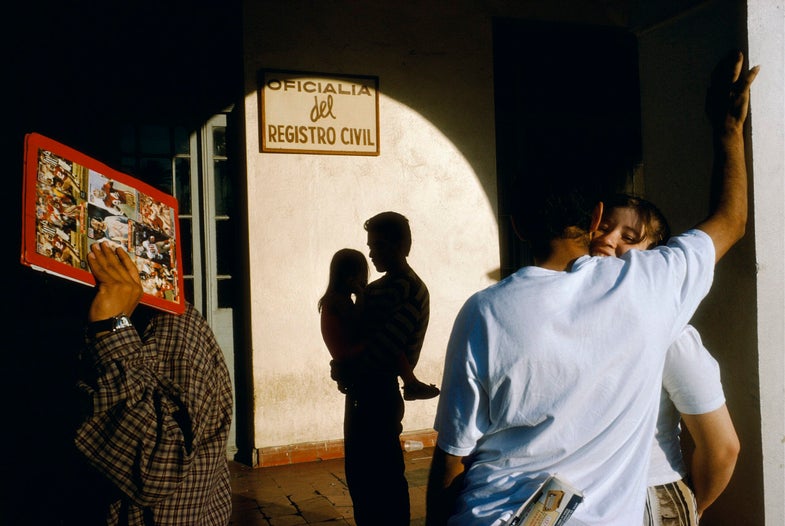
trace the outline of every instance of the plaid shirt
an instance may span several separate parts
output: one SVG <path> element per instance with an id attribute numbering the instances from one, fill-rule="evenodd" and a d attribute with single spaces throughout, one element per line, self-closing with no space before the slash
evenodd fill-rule
<path id="1" fill-rule="evenodd" d="M 207 322 L 190 304 L 183 315 L 159 314 L 152 319 L 141 339 L 135 329 L 123 329 L 89 342 L 82 359 L 86 371 L 78 385 L 92 402 L 92 409 L 77 430 L 75 444 L 88 462 L 121 491 L 122 497 L 109 505 L 106 516 L 108 525 L 227 525 L 231 512 L 231 493 L 226 455 L 226 446 L 232 414 L 232 392 L 229 374 L 221 351 Z"/>

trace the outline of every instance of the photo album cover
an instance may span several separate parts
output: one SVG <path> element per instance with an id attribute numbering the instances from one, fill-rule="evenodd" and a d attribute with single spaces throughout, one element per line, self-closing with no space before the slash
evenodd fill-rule
<path id="1" fill-rule="evenodd" d="M 29 133 L 25 138 L 21 263 L 34 269 L 91 286 L 96 284 L 86 260 L 91 244 L 98 242 L 108 242 L 127 251 L 138 268 L 144 292 L 141 303 L 164 311 L 180 314 L 185 310 L 181 251 L 178 233 L 178 205 L 174 197 L 128 175 L 115 170 L 84 154 L 37 133 Z"/>

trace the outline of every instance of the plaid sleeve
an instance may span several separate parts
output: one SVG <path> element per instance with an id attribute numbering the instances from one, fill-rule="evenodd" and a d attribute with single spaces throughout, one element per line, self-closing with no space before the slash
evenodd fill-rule
<path id="1" fill-rule="evenodd" d="M 192 459 L 191 440 L 192 432 L 177 388 L 171 381 L 156 374 L 154 349 L 143 346 L 135 329 L 129 328 L 105 336 L 95 342 L 89 356 L 95 374 L 92 385 L 81 381 L 79 386 L 92 400 L 91 413 L 77 430 L 76 445 L 89 462 L 134 501 L 143 506 L 148 506 L 171 493 L 184 477 Z"/>

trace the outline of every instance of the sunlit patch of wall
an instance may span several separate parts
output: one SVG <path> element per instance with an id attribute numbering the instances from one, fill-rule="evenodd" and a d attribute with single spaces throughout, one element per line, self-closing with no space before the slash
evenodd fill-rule
<path id="1" fill-rule="evenodd" d="M 440 383 L 444 348 L 457 310 L 469 294 L 491 283 L 488 276 L 498 265 L 498 234 L 494 208 L 480 186 L 477 174 L 442 132 L 410 108 L 383 95 L 379 104 L 382 118 L 382 154 L 378 157 L 327 156 L 267 154 L 249 167 L 249 179 L 252 287 L 254 338 L 254 377 L 259 447 L 342 437 L 343 397 L 329 377 L 329 355 L 321 339 L 316 303 L 326 287 L 329 262 L 334 251 L 347 247 L 367 252 L 363 222 L 383 210 L 395 210 L 409 217 L 414 239 L 409 262 L 428 285 L 431 295 L 431 321 L 416 374 L 425 381 Z M 436 400 L 407 404 L 404 426 L 408 429 L 431 428 Z M 380 276 L 372 270 L 371 280 Z"/>

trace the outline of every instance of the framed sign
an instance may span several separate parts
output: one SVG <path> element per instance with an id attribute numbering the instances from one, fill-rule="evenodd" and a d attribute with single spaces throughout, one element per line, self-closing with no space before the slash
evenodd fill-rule
<path id="1" fill-rule="evenodd" d="M 264 69 L 260 75 L 260 131 L 262 152 L 356 155 L 379 156 L 379 130 L 378 77 L 354 75 L 340 75 L 280 70 Z"/>

